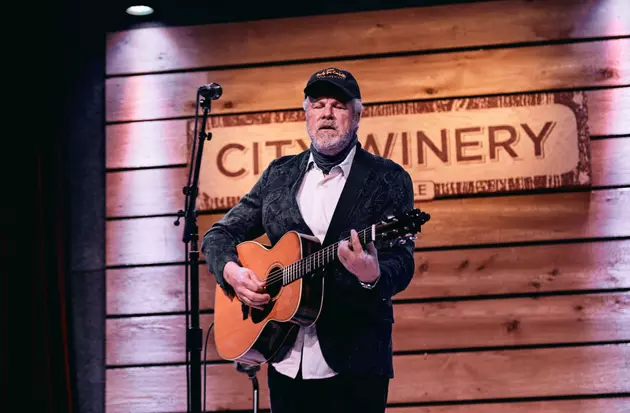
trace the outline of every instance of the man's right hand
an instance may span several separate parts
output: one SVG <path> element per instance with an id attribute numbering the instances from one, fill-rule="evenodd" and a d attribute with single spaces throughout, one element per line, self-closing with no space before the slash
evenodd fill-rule
<path id="1" fill-rule="evenodd" d="M 235 261 L 230 261 L 224 266 L 223 276 L 226 282 L 231 285 L 240 301 L 249 306 L 262 310 L 264 304 L 268 303 L 271 295 L 264 293 L 265 282 L 258 279 L 254 272 L 246 268 L 239 266 Z"/>

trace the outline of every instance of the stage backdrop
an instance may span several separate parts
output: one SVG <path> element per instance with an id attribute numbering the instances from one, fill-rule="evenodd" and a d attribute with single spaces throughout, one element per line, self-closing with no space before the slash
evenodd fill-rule
<path id="1" fill-rule="evenodd" d="M 273 158 L 308 147 L 302 106 L 304 84 L 313 71 L 332 66 L 348 69 L 359 79 L 366 108 L 358 136 L 365 149 L 397 161 L 413 176 L 416 205 L 433 215 L 416 242 L 416 273 L 408 289 L 395 297 L 394 351 L 395 377 L 391 385 L 388 411 L 399 413 L 629 412 L 630 372 L 630 48 L 630 3 L 624 0 L 530 1 L 507 0 L 466 4 L 185 27 L 149 28 L 109 34 L 107 46 L 107 224 L 106 412 L 182 412 L 186 411 L 184 266 L 185 254 L 181 227 L 174 226 L 175 214 L 183 206 L 194 123 L 196 89 L 213 81 L 223 86 L 223 96 L 214 102 L 208 126 L 214 138 L 206 144 L 200 186 L 200 235 L 213 224 L 246 192 Z M 252 392 L 248 377 L 218 357 L 210 336 L 206 367 L 207 411 L 252 409 Z M 201 264 L 202 327 L 211 325 L 215 281 Z M 268 408 L 266 379 L 261 380 L 261 408 Z"/>

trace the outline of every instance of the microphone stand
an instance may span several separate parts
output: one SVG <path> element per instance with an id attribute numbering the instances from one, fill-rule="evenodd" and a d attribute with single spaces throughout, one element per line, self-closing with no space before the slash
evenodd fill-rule
<path id="1" fill-rule="evenodd" d="M 248 377 L 252 382 L 253 390 L 253 413 L 258 413 L 259 403 L 259 389 L 258 380 L 256 374 L 260 369 L 260 365 L 251 365 L 244 363 L 239 362 L 235 362 L 235 367 L 238 372 L 247 373 Z"/>
<path id="2" fill-rule="evenodd" d="M 202 97 L 200 103 L 203 110 L 203 114 L 200 132 L 198 136 L 198 146 L 195 152 L 195 146 L 193 141 L 191 153 L 191 175 L 188 181 L 189 186 L 184 187 L 183 191 L 186 196 L 186 210 L 177 212 L 178 218 L 174 225 L 179 225 L 179 218 L 184 217 L 183 241 L 186 245 L 190 244 L 189 259 L 186 264 L 190 266 L 190 306 L 191 325 L 186 334 L 186 351 L 190 353 L 189 402 L 189 412 L 196 413 L 201 413 L 201 355 L 203 339 L 203 332 L 199 325 L 199 264 L 198 231 L 196 204 L 198 192 L 199 175 L 205 139 L 211 140 L 213 134 L 205 132 L 208 115 L 210 111 L 211 99 L 207 97 Z"/>

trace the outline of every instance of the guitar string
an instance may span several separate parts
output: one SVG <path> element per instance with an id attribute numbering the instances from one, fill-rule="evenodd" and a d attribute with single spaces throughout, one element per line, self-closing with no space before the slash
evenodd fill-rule
<path id="1" fill-rule="evenodd" d="M 326 251 L 326 257 L 330 251 L 334 257 L 337 249 L 333 247 L 338 247 L 339 242 L 334 244 L 327 247 L 308 257 L 295 262 L 282 269 L 273 271 L 268 275 L 266 285 L 273 284 L 277 282 L 284 281 L 284 271 L 288 269 L 297 273 L 309 264 L 311 264 L 307 261 L 314 261 L 313 257 L 318 254 L 322 255 L 321 254 L 322 251 Z M 365 229 L 358 233 L 359 237 L 367 235 L 367 234 L 370 229 Z M 349 241 L 350 237 L 344 239 L 345 241 Z M 294 281 L 302 277 L 296 277 Z"/>
<path id="2" fill-rule="evenodd" d="M 332 250 L 332 256 L 335 256 L 337 249 L 332 247 L 338 247 L 339 241 L 313 254 L 308 257 L 295 262 L 279 270 L 275 270 L 269 274 L 266 280 L 266 285 L 269 285 L 284 281 L 284 270 L 290 268 L 298 273 L 300 269 L 304 269 L 299 267 L 306 267 L 307 264 L 314 264 L 315 259 L 311 258 L 323 251 Z M 358 232 L 359 240 L 363 235 L 364 239 L 363 242 L 367 241 L 367 237 L 368 232 L 371 232 L 371 227 Z M 351 237 L 346 238 L 342 240 L 349 241 Z M 300 276 L 291 281 L 299 280 Z M 326 257 L 328 256 L 328 252 L 325 253 Z M 309 263 L 309 260 L 314 262 Z"/>

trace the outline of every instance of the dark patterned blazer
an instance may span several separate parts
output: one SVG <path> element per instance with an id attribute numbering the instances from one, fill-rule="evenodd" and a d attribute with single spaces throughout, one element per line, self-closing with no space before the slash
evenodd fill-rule
<path id="1" fill-rule="evenodd" d="M 393 377 L 392 354 L 392 325 L 393 321 L 392 296 L 406 288 L 414 274 L 413 243 L 378 250 L 381 276 L 373 290 L 361 286 L 356 277 L 337 262 L 325 274 L 323 307 L 316 325 L 321 350 L 328 364 L 338 373 L 365 373 Z M 207 260 L 210 272 L 215 276 L 219 285 L 228 292 L 234 293 L 222 277 L 224 265 L 231 260 L 239 263 L 235 248 L 240 242 L 256 238 L 265 232 L 273 246 L 287 232 L 292 230 L 312 236 L 311 231 L 301 216 L 296 197 L 306 170 L 310 154 L 308 150 L 296 155 L 281 157 L 271 162 L 252 189 L 224 217 L 205 233 L 202 242 L 202 251 Z M 349 236 L 351 228 L 359 231 L 389 216 L 406 212 L 414 207 L 412 182 L 408 173 L 393 161 L 370 154 L 358 145 L 353 164 L 334 214 L 323 246 L 329 245 Z M 348 199 L 349 193 L 355 194 L 354 199 Z M 347 208 L 340 208 L 343 202 Z M 338 212 L 345 209 L 345 214 Z"/>

